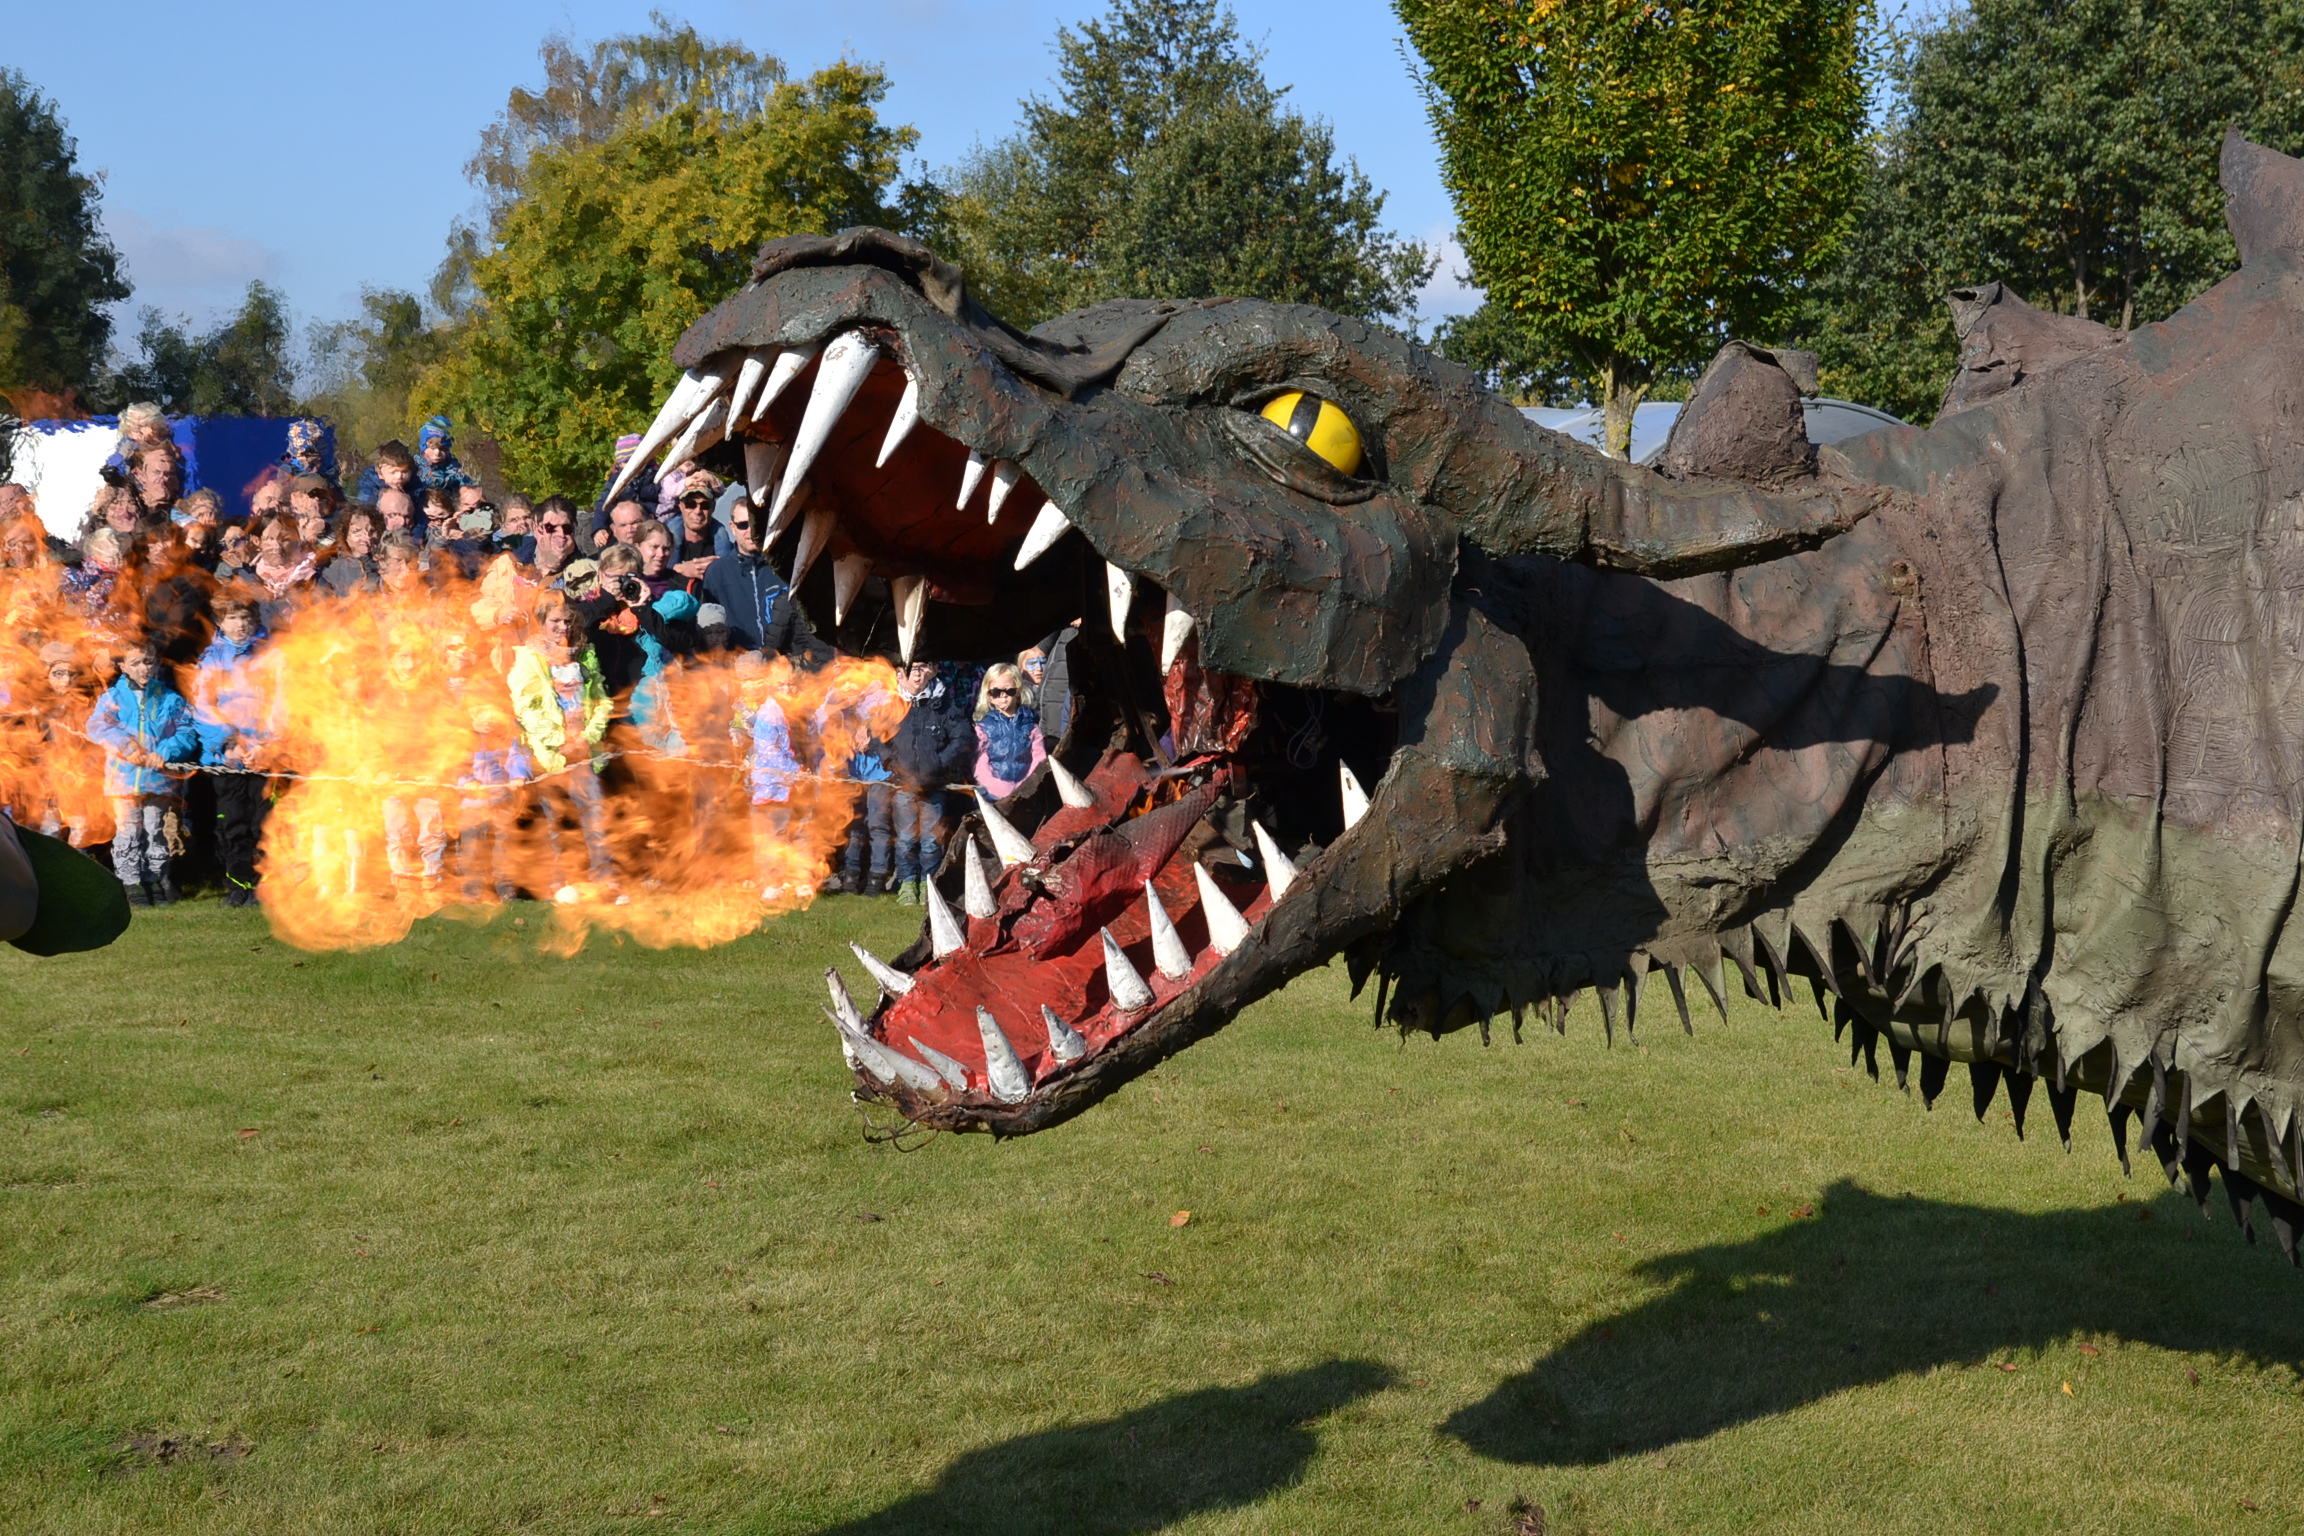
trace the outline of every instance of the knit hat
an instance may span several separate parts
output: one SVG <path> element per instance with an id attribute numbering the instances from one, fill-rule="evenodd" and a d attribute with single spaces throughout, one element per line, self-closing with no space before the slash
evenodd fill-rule
<path id="1" fill-rule="evenodd" d="M 426 419 L 419 431 L 419 451 L 437 437 L 445 445 L 452 443 L 452 431 L 450 419 L 445 414 L 436 414 Z"/>
<path id="2" fill-rule="evenodd" d="M 614 469 L 620 471 L 626 466 L 642 440 L 642 434 L 627 434 L 617 438 L 613 460 Z"/>
<path id="3" fill-rule="evenodd" d="M 702 603 L 695 612 L 695 622 L 698 628 L 725 627 L 728 622 L 726 610 L 720 603 Z"/>
<path id="4" fill-rule="evenodd" d="M 652 607 L 659 617 L 668 622 L 677 622 L 689 619 L 700 612 L 699 602 L 692 594 L 677 588 L 666 591 L 653 602 Z"/>

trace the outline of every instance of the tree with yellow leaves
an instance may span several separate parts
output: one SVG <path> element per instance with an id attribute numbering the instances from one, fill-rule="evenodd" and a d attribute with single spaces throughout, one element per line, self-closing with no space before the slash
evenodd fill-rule
<path id="1" fill-rule="evenodd" d="M 922 192 L 899 186 L 900 158 L 917 136 L 878 118 L 887 83 L 877 69 L 844 60 L 792 82 L 774 60 L 718 45 L 727 58 L 685 71 L 662 71 L 618 109 L 592 115 L 580 133 L 530 136 L 517 154 L 475 163 L 491 194 L 489 229 L 470 232 L 467 300 L 447 356 L 427 371 L 416 392 L 417 410 L 445 410 L 500 444 L 505 478 L 523 488 L 588 496 L 608 468 L 615 438 L 645 423 L 676 372 L 666 359 L 681 330 L 747 279 L 753 254 L 766 239 L 868 223 L 903 229 L 917 223 Z M 745 89 L 728 89 L 730 69 L 741 71 Z"/>

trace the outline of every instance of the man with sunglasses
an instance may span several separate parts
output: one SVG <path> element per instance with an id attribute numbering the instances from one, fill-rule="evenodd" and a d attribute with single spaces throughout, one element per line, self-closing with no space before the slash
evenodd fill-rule
<path id="1" fill-rule="evenodd" d="M 671 568 L 685 580 L 701 579 L 713 559 L 721 552 L 718 546 L 719 531 L 714 520 L 714 506 L 721 489 L 714 477 L 693 473 L 685 483 L 678 502 L 679 520 L 674 526 L 675 542 Z"/>
<path id="2" fill-rule="evenodd" d="M 732 507 L 730 529 L 734 552 L 714 559 L 704 571 L 705 600 L 720 604 L 726 612 L 730 643 L 739 649 L 786 655 L 803 666 L 815 667 L 830 661 L 833 651 L 817 638 L 759 540 L 761 515 L 742 499 Z"/>
<path id="3" fill-rule="evenodd" d="M 532 565 L 537 583 L 548 587 L 557 586 L 562 572 L 576 555 L 574 510 L 566 498 L 555 496 L 547 499 L 536 508 L 535 530 L 527 563 Z"/>

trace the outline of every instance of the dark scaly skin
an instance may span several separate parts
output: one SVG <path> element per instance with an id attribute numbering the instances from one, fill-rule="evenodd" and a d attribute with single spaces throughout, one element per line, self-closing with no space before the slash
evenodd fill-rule
<path id="1" fill-rule="evenodd" d="M 2291 1245 L 2304 1146 L 2304 937 L 2291 933 L 2304 795 L 2304 248 L 2301 168 L 2235 140 L 2225 157 L 2244 269 L 2170 320 L 2065 356 L 1931 429 L 1878 432 L 1764 483 L 1661 477 L 1539 430 L 1461 371 L 1382 331 L 1316 310 L 1253 302 L 1100 306 L 1021 338 L 975 308 L 956 272 L 910 243 L 869 231 L 767 247 L 755 283 L 696 323 L 675 356 L 691 366 L 733 345 L 802 344 L 859 326 L 905 361 L 929 428 L 1027 470 L 1095 551 L 1177 597 L 1196 619 L 1203 667 L 1270 683 L 1377 698 L 1398 710 L 1399 738 L 1365 821 L 1329 843 L 1237 953 L 1080 1063 L 1044 1072 L 1024 1101 L 863 1085 L 923 1124 L 1023 1134 L 1074 1115 L 1309 967 L 1343 952 L 1359 981 L 1380 973 L 1394 1021 L 1440 1033 L 1533 1008 L 1556 1023 L 1583 988 L 1630 1028 L 1652 980 L 1773 995 L 1801 975 L 1862 1055 L 1887 1040 L 1900 1080 L 1915 1052 L 1931 1100 L 1950 1061 L 1968 1065 L 1979 1113 L 2004 1077 L 2020 1121 L 2037 1083 L 2066 1130 L 2078 1090 L 2104 1094 L 2124 1155 L 2131 1134 L 2202 1191 L 2217 1164 L 2240 1211 L 2261 1195 Z M 1038 496 L 1027 486 L 998 530 L 948 512 L 960 448 L 939 491 L 866 474 L 886 412 L 853 410 L 814 476 L 852 546 L 963 599 L 930 619 L 929 654 L 1012 650 L 1078 609 L 1078 595 L 1008 563 Z M 1345 480 L 1253 415 L 1281 387 L 1320 393 L 1353 416 L 1371 455 L 1363 479 Z"/>

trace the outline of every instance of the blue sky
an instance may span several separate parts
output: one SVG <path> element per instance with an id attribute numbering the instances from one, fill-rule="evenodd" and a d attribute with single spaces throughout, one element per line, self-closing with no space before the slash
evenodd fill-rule
<path id="1" fill-rule="evenodd" d="M 389 6 L 326 4 L 23 5 L 10 17 L 4 61 L 58 102 L 85 166 L 105 176 L 104 220 L 138 290 L 127 311 L 149 304 L 202 321 L 232 306 L 251 278 L 280 286 L 302 320 L 348 315 L 363 284 L 423 290 L 451 221 L 474 207 L 462 167 L 513 85 L 539 83 L 538 41 L 558 30 L 583 40 L 647 27 L 648 4 L 406 1 Z M 1050 91 L 1055 28 L 1101 13 L 1102 5 L 1015 0 L 887 0 L 875 6 L 716 2 L 662 7 L 706 32 L 776 54 L 797 74 L 844 54 L 885 66 L 893 82 L 886 115 L 921 130 L 920 158 L 938 168 L 1012 129 L 1021 97 Z M 1382 0 L 1334 0 L 1320 7 L 1234 0 L 1243 33 L 1267 49 L 1266 72 L 1299 109 L 1330 121 L 1339 145 L 1388 196 L 1387 223 L 1413 239 L 1440 240 L 1453 223 L 1427 121 L 1404 59 L 1398 23 Z M 1472 304 L 1446 264 L 1427 300 L 1427 319 Z"/>

